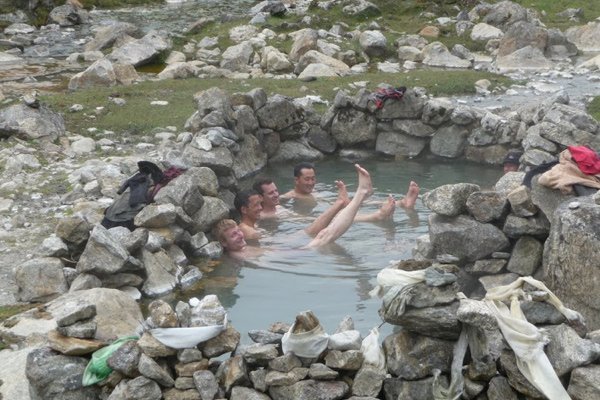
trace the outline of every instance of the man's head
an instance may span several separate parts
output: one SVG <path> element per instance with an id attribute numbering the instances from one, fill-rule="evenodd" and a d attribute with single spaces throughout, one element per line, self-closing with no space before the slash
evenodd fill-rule
<path id="1" fill-rule="evenodd" d="M 257 192 L 262 195 L 263 201 L 263 208 L 271 209 L 279 204 L 279 195 L 278 188 L 272 180 L 268 178 L 264 178 L 256 181 L 253 186 L 253 189 Z"/>
<path id="2" fill-rule="evenodd" d="M 518 170 L 520 163 L 520 158 L 522 154 L 521 152 L 515 151 L 510 151 L 505 157 L 503 161 L 503 169 L 504 173 L 516 171 Z"/>
<path id="3" fill-rule="evenodd" d="M 250 189 L 251 190 L 240 191 L 236 196 L 234 200 L 234 205 L 237 211 L 239 212 L 243 219 L 247 218 L 253 221 L 257 221 L 259 219 L 262 208 L 262 197 L 256 190 Z"/>
<path id="4" fill-rule="evenodd" d="M 307 162 L 303 162 L 298 164 L 294 167 L 294 171 L 295 191 L 299 193 L 307 195 L 312 193 L 313 190 L 316 183 L 316 178 L 314 165 Z"/>
<path id="5" fill-rule="evenodd" d="M 218 222 L 213 228 L 213 237 L 218 240 L 226 251 L 241 251 L 246 245 L 244 235 L 238 226 L 236 222 L 230 219 L 225 219 Z"/>

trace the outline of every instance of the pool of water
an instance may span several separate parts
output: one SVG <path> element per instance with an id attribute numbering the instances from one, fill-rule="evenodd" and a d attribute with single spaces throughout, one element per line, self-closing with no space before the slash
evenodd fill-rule
<path id="1" fill-rule="evenodd" d="M 298 233 L 333 201 L 337 195 L 333 181 L 340 178 L 346 182 L 351 193 L 356 186 L 356 177 L 352 164 L 336 160 L 316 163 L 319 200 L 315 209 L 304 215 L 298 215 L 264 225 L 270 236 L 261 241 L 261 245 L 275 249 L 253 262 L 240 262 L 224 259 L 207 270 L 200 289 L 184 293 L 184 299 L 195 296 L 200 298 L 207 294 L 216 294 L 227 309 L 233 326 L 242 333 L 242 342 L 249 342 L 246 331 L 256 329 L 266 329 L 274 322 L 280 321 L 292 323 L 297 313 L 311 309 L 329 333 L 333 333 L 343 317 L 349 315 L 353 318 L 356 328 L 366 335 L 369 329 L 381 323 L 378 313 L 381 301 L 370 297 L 368 293 L 374 286 L 377 273 L 391 261 L 410 257 L 415 238 L 427 232 L 427 220 L 430 213 L 418 199 L 414 212 L 408 213 L 399 208 L 395 212 L 393 220 L 382 223 L 355 223 L 332 247 L 316 250 L 301 250 L 292 248 L 307 243 L 308 237 Z M 375 211 L 389 193 L 399 197 L 405 192 L 411 179 L 419 183 L 422 192 L 447 183 L 470 182 L 479 184 L 483 187 L 491 187 L 501 175 L 500 168 L 458 162 L 420 161 L 370 161 L 362 163 L 370 172 L 373 178 L 375 192 L 370 202 L 362 207 L 363 212 Z M 293 166 L 270 167 L 262 174 L 273 178 L 282 193 L 292 188 Z M 294 209 L 293 204 L 287 204 L 287 208 Z"/>

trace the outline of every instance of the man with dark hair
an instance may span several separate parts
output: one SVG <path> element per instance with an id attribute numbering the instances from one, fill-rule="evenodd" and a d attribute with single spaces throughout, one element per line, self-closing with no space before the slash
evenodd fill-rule
<path id="1" fill-rule="evenodd" d="M 256 223 L 260 217 L 262 209 L 262 196 L 256 191 L 251 189 L 239 192 L 234 199 L 234 205 L 240 216 L 241 222 L 240 220 L 239 228 L 243 233 L 246 239 L 251 240 L 255 240 L 259 239 L 261 235 L 255 226 Z"/>
<path id="2" fill-rule="evenodd" d="M 518 171 L 518 170 L 520 163 L 520 158 L 523 154 L 519 151 L 514 151 L 514 150 L 508 152 L 503 161 L 503 171 L 506 175 L 507 172 L 513 172 Z"/>
<path id="3" fill-rule="evenodd" d="M 261 178 L 256 181 L 253 185 L 253 189 L 257 192 L 262 195 L 263 202 L 262 203 L 262 209 L 260 217 L 263 219 L 277 216 L 277 215 L 281 208 L 279 205 L 279 192 L 277 187 L 272 179 L 268 178 Z"/>
<path id="4" fill-rule="evenodd" d="M 301 162 L 294 167 L 294 188 L 281 196 L 282 200 L 296 199 L 315 200 L 312 193 L 316 183 L 316 173 L 314 165 L 311 163 L 305 162 Z"/>

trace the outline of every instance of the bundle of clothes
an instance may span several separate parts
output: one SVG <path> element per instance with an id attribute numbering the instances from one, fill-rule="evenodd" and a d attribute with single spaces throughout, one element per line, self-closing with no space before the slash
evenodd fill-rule
<path id="1" fill-rule="evenodd" d="M 545 170 L 538 179 L 538 183 L 547 187 L 560 190 L 563 194 L 570 194 L 574 193 L 579 196 L 594 194 L 600 187 L 600 158 L 597 152 L 590 148 L 585 146 L 569 146 L 559 154 L 559 160 L 551 163 L 544 164 L 528 173 L 524 181 L 525 184 L 529 183 L 533 174 L 531 172 L 538 173 L 542 172 L 541 169 Z"/>
<path id="2" fill-rule="evenodd" d="M 119 226 L 125 227 L 132 231 L 135 229 L 134 218 L 147 204 L 152 203 L 159 190 L 184 172 L 184 170 L 176 167 L 171 167 L 164 171 L 157 165 L 149 161 L 138 161 L 138 172 L 126 180 L 121 186 L 117 192 L 119 196 L 115 200 L 112 205 L 105 210 L 105 215 L 101 223 L 104 227 L 108 229 Z"/>

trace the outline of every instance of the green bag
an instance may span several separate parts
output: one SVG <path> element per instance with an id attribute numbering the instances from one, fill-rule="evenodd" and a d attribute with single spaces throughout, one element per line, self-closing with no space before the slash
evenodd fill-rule
<path id="1" fill-rule="evenodd" d="M 94 352 L 90 361 L 86 367 L 83 375 L 82 382 L 82 386 L 89 386 L 102 381 L 108 377 L 113 370 L 107 364 L 107 359 L 122 345 L 126 342 L 139 339 L 139 337 L 134 335 L 135 336 L 127 336 L 118 339 L 109 345 L 102 348 Z"/>

